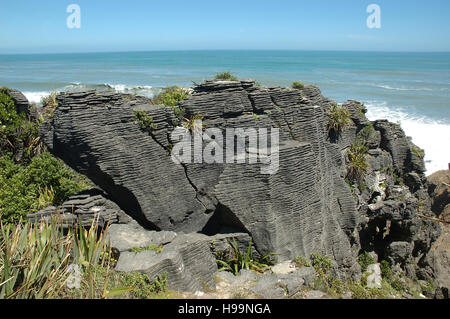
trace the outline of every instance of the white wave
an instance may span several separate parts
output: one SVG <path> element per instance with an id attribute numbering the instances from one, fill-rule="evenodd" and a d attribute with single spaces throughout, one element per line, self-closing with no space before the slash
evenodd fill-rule
<path id="1" fill-rule="evenodd" d="M 52 93 L 48 91 L 41 91 L 39 92 L 22 92 L 28 100 L 30 103 L 39 104 L 41 103 L 42 98 L 50 95 Z"/>
<path id="2" fill-rule="evenodd" d="M 427 176 L 439 170 L 443 170 L 448 169 L 448 163 L 450 163 L 450 149 L 449 145 L 450 125 L 441 123 L 437 121 L 424 117 L 418 117 L 412 116 L 403 111 L 390 108 L 386 102 L 381 102 L 374 101 L 365 103 L 368 109 L 367 117 L 371 120 L 382 119 L 386 119 L 392 122 L 400 124 L 406 135 L 411 137 L 414 144 L 425 150 L 425 163 Z"/>
<path id="3" fill-rule="evenodd" d="M 402 88 L 392 87 L 388 85 L 376 85 L 376 87 L 383 88 L 388 90 L 403 91 L 433 91 L 433 89 L 429 88 Z"/>

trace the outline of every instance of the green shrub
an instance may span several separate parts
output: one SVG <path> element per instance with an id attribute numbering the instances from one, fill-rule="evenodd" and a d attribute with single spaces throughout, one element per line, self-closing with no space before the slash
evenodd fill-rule
<path id="1" fill-rule="evenodd" d="M 348 172 L 347 176 L 350 180 L 355 181 L 360 181 L 363 176 L 366 172 L 368 168 L 368 164 L 366 156 L 368 149 L 358 138 L 353 143 L 350 149 L 347 154 L 349 162 Z"/>
<path id="2" fill-rule="evenodd" d="M 28 214 L 43 208 L 50 204 L 60 204 L 70 196 L 75 194 L 88 188 L 88 184 L 77 176 L 75 172 L 68 168 L 50 154 L 46 152 L 32 159 L 31 163 L 27 165 L 22 165 L 14 163 L 10 157 L 6 156 L 0 157 L 0 213 L 4 222 L 16 222 Z"/>
<path id="3" fill-rule="evenodd" d="M 201 131 L 203 127 L 197 127 L 197 121 L 202 121 L 204 117 L 198 114 L 197 114 L 193 116 L 192 116 L 189 118 L 184 118 L 182 122 L 183 127 L 187 130 L 189 130 L 193 131 L 197 129 Z"/>
<path id="4" fill-rule="evenodd" d="M 319 254 L 314 253 L 312 254 L 311 255 L 311 263 L 316 272 L 321 275 L 325 275 L 330 273 L 333 265 L 332 260 L 326 257 Z"/>
<path id="5" fill-rule="evenodd" d="M 29 161 L 34 156 L 42 152 L 43 147 L 38 135 L 39 123 L 37 123 L 27 120 L 25 114 L 21 113 L 17 113 L 14 101 L 4 92 L 8 89 L 4 88 L 0 90 L 0 156 L 9 155 L 17 161 Z"/>
<path id="6" fill-rule="evenodd" d="M 121 273 L 120 286 L 126 287 L 130 287 L 130 298 L 137 299 L 148 299 L 153 297 L 157 294 L 166 291 L 167 287 L 167 275 L 166 273 L 156 276 L 153 280 L 146 274 L 135 272 L 130 273 Z"/>
<path id="7" fill-rule="evenodd" d="M 190 94 L 188 90 L 177 86 L 172 86 L 162 90 L 164 91 L 157 96 L 152 99 L 153 104 L 158 105 L 163 105 L 169 107 L 173 107 L 171 108 L 177 107 L 180 102 L 190 96 Z"/>
<path id="8" fill-rule="evenodd" d="M 411 152 L 415 155 L 421 159 L 423 159 L 425 155 L 423 151 L 419 148 L 415 146 L 412 146 L 411 148 Z"/>
<path id="9" fill-rule="evenodd" d="M 351 124 L 351 114 L 348 110 L 341 106 L 335 104 L 328 110 L 328 120 L 326 124 L 329 134 L 337 136 L 342 133 L 343 130 Z"/>
<path id="10" fill-rule="evenodd" d="M 256 260 L 253 256 L 252 242 L 250 240 L 248 248 L 246 253 L 242 253 L 237 242 L 234 237 L 232 241 L 228 240 L 230 246 L 231 254 L 231 258 L 224 260 L 220 259 L 216 259 L 216 261 L 220 267 L 218 271 L 228 271 L 234 273 L 236 276 L 243 269 L 251 270 L 258 273 L 262 273 L 269 269 L 273 263 L 272 256 L 274 254 L 269 254 L 257 259 Z M 223 254 L 221 256 L 223 257 L 227 254 Z"/>
<path id="11" fill-rule="evenodd" d="M 231 74 L 230 72 L 224 72 L 222 73 L 216 74 L 215 78 L 216 80 L 229 81 L 239 81 L 239 79 Z"/>
<path id="12" fill-rule="evenodd" d="M 152 244 L 145 247 L 132 247 L 130 250 L 131 252 L 138 253 L 149 250 L 153 250 L 154 251 L 158 254 L 162 252 L 163 248 L 163 246 L 161 245 L 156 245 Z"/>
<path id="13" fill-rule="evenodd" d="M 309 267 L 313 266 L 311 264 L 305 257 L 302 256 L 298 256 L 294 258 L 293 261 L 297 268 L 305 267 Z"/>
<path id="14" fill-rule="evenodd" d="M 158 126 L 157 124 L 153 122 L 153 117 L 149 115 L 144 111 L 134 111 L 135 124 L 136 122 L 142 130 L 155 130 L 159 127 Z"/>
<path id="15" fill-rule="evenodd" d="M 46 109 L 46 114 L 50 116 L 52 116 L 58 105 L 56 97 L 57 97 L 57 93 L 53 92 L 48 96 L 42 98 L 41 101 L 42 106 Z"/>
<path id="16" fill-rule="evenodd" d="M 371 255 L 367 252 L 362 253 L 364 254 L 359 255 L 358 259 L 358 263 L 360 264 L 362 272 L 366 272 L 369 265 L 374 264 L 375 264 L 375 262 Z"/>
<path id="17" fill-rule="evenodd" d="M 59 226 L 56 216 L 47 223 L 43 222 L 37 225 L 32 225 L 31 223 L 5 224 L 0 220 L 0 299 L 7 298 L 33 299 L 38 298 L 57 298 L 63 296 L 65 291 L 72 290 L 66 286 L 71 274 L 69 265 L 78 265 L 81 272 L 86 279 L 82 284 L 80 275 L 80 297 L 88 298 L 107 297 L 108 293 L 106 286 L 110 259 L 104 257 L 110 255 L 111 250 L 105 243 L 105 233 L 98 234 L 98 228 L 95 224 L 88 230 L 81 228 L 70 231 L 65 235 Z M 98 267 L 105 269 L 106 273 L 102 275 L 105 280 L 98 280 Z M 100 283 L 104 284 L 100 288 Z M 84 291 L 81 286 L 85 287 Z"/>
<path id="18" fill-rule="evenodd" d="M 300 90 L 303 90 L 304 89 L 304 85 L 300 82 L 296 81 L 292 83 L 292 88 Z"/>
<path id="19" fill-rule="evenodd" d="M 365 144 L 371 139 L 374 133 L 374 128 L 372 124 L 368 124 L 370 125 L 367 125 L 362 129 L 358 132 L 357 138 Z"/>

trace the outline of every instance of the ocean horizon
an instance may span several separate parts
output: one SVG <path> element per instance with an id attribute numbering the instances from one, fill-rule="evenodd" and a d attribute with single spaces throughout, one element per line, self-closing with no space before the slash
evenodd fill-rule
<path id="1" fill-rule="evenodd" d="M 353 99 L 364 103 L 368 109 L 367 115 L 370 120 L 387 119 L 392 122 L 399 123 L 414 143 L 425 150 L 425 162 L 428 174 L 447 168 L 450 161 L 450 150 L 448 141 L 450 134 L 450 52 L 393 52 L 371 51 L 310 51 L 288 50 L 202 50 L 178 51 L 161 51 L 30 54 L 0 54 L 0 85 L 21 90 L 32 103 L 40 103 L 41 99 L 53 92 L 87 89 L 113 90 L 152 97 L 165 87 L 173 85 L 188 87 L 214 77 L 217 73 L 228 71 L 240 78 L 251 78 L 266 86 L 289 86 L 295 81 L 318 86 L 324 95 L 341 103 Z"/>

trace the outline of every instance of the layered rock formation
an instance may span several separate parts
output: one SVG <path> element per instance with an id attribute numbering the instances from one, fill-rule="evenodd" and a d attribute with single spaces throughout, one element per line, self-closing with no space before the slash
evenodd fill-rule
<path id="1" fill-rule="evenodd" d="M 261 173 L 262 163 L 252 164 L 227 163 L 223 164 L 176 164 L 171 159 L 170 152 L 175 141 L 170 138 L 177 116 L 171 108 L 151 104 L 149 99 L 120 94 L 91 91 L 61 94 L 57 98 L 58 106 L 52 119 L 42 125 L 42 137 L 51 152 L 79 172 L 86 175 L 129 215 L 149 231 L 167 231 L 179 234 L 187 246 L 173 240 L 173 256 L 157 256 L 147 252 L 137 258 L 142 265 L 119 262 L 121 269 L 138 270 L 153 274 L 168 268 L 179 288 L 198 289 L 201 279 L 209 278 L 210 271 L 196 272 L 194 268 L 202 263 L 213 270 L 218 269 L 207 256 L 205 243 L 231 233 L 251 236 L 258 254 L 275 253 L 279 261 L 319 253 L 335 260 L 335 274 L 344 279 L 360 277 L 361 271 L 356 258 L 362 250 L 375 252 L 380 259 L 387 259 L 412 276 L 416 275 L 415 263 L 426 263 L 425 256 L 440 230 L 432 221 L 420 217 L 418 213 L 431 215 L 423 162 L 412 143 L 397 125 L 383 121 L 370 122 L 364 117 L 365 108 L 354 100 L 342 105 L 351 113 L 351 124 L 336 139 L 330 139 L 326 126 L 328 109 L 336 103 L 322 96 L 318 88 L 309 85 L 302 90 L 274 87 L 264 88 L 248 81 L 208 81 L 195 87 L 192 95 L 179 104 L 185 111 L 185 117 L 202 116 L 204 128 L 216 128 L 223 132 L 228 128 L 280 128 L 279 170 L 273 175 Z M 346 153 L 359 135 L 370 123 L 374 131 L 367 138 L 369 168 L 359 183 L 346 179 L 349 165 Z M 136 120 L 135 111 L 143 111 L 152 119 L 152 129 L 143 129 Z M 190 278 L 185 282 L 175 270 L 186 268 Z M 221 147 L 227 146 L 214 136 L 209 136 Z M 245 143 L 247 155 L 254 151 Z M 434 276 L 429 273 L 417 275 Z"/>

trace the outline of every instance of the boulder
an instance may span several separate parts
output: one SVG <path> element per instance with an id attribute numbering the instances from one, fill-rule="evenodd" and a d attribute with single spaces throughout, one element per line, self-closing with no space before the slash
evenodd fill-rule
<path id="1" fill-rule="evenodd" d="M 367 272 L 366 270 L 367 276 L 367 287 L 370 288 L 375 288 L 379 289 L 382 287 L 381 283 L 382 281 L 380 264 L 376 263 L 378 264 L 372 264 L 367 267 Z"/>

